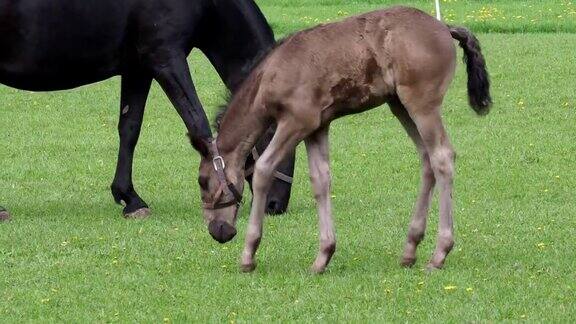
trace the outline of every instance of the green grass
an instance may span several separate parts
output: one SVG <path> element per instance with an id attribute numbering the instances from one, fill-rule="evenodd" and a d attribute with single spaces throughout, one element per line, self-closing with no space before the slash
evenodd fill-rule
<path id="1" fill-rule="evenodd" d="M 491 32 L 506 33 L 531 32 L 576 32 L 576 2 L 567 0 L 529 1 L 523 1 L 497 0 L 493 1 L 471 0 L 442 0 L 442 13 L 444 18 L 449 24 L 464 25 L 476 32 L 491 33 Z M 308 27 L 340 19 L 345 16 L 384 8 L 391 5 L 403 5 L 414 6 L 435 16 L 434 0 L 414 0 L 410 1 L 392 0 L 365 0 L 361 1 L 339 0 L 257 0 L 277 32 L 283 34 L 300 29 L 304 26 Z"/>
<path id="2" fill-rule="evenodd" d="M 454 322 L 519 320 L 565 322 L 576 320 L 576 256 L 573 239 L 576 235 L 574 153 L 576 149 L 576 98 L 574 82 L 576 34 L 479 34 L 492 77 L 495 106 L 488 118 L 477 118 L 467 106 L 464 69 L 461 63 L 444 107 L 445 122 L 458 153 L 455 195 L 456 247 L 443 270 L 428 275 L 422 270 L 434 247 L 437 222 L 437 202 L 431 212 L 428 236 L 419 251 L 417 267 L 406 271 L 398 265 L 418 184 L 419 164 L 413 145 L 386 107 L 336 121 L 331 132 L 334 206 L 339 247 L 327 273 L 318 277 L 307 272 L 317 249 L 316 213 L 309 185 L 303 148 L 299 149 L 297 173 L 289 215 L 267 219 L 257 272 L 247 275 L 239 273 L 238 266 L 248 211 L 244 206 L 239 226 L 239 238 L 225 246 L 211 240 L 202 221 L 196 177 L 199 156 L 188 145 L 183 124 L 157 85 L 152 92 L 135 163 L 135 187 L 153 208 L 153 217 L 144 221 L 126 221 L 120 217 L 121 207 L 114 205 L 108 188 L 113 176 L 117 147 L 118 79 L 64 93 L 33 94 L 0 87 L 1 118 L 0 203 L 11 210 L 14 221 L 0 225 L 0 322 L 34 321 L 93 322 L 189 322 L 347 321 Z M 222 100 L 223 86 L 205 59 L 196 53 L 191 58 L 202 101 L 212 116 Z M 321 15 L 332 6 L 305 7 L 312 2 L 303 0 L 297 15 Z M 281 21 L 278 11 L 266 2 L 264 8 L 273 22 Z"/>

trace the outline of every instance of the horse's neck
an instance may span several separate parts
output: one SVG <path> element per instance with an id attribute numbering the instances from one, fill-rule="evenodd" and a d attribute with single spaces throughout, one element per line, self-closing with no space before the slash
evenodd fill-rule
<path id="1" fill-rule="evenodd" d="M 205 40 L 204 48 L 201 48 L 214 66 L 228 88 L 234 92 L 246 78 L 249 65 L 261 54 L 274 45 L 274 35 L 264 16 L 253 0 L 235 0 L 233 1 L 215 1 L 215 17 L 219 18 L 212 22 L 212 32 Z"/>

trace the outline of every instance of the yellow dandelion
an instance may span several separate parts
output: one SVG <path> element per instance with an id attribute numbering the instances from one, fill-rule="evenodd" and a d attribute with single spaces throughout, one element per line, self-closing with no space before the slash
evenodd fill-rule
<path id="1" fill-rule="evenodd" d="M 469 287 L 465 290 L 468 292 L 473 292 L 473 288 Z"/>
<path id="2" fill-rule="evenodd" d="M 452 291 L 457 289 L 457 286 L 451 285 L 447 285 L 449 286 L 445 286 L 444 289 L 446 291 Z"/>

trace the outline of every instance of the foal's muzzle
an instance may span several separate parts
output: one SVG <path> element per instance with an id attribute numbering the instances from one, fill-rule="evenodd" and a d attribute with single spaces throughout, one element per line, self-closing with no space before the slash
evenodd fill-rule
<path id="1" fill-rule="evenodd" d="M 234 238 L 237 233 L 236 229 L 232 226 L 226 222 L 213 220 L 209 223 L 208 228 L 209 232 L 214 239 L 220 243 L 224 243 L 228 242 Z"/>

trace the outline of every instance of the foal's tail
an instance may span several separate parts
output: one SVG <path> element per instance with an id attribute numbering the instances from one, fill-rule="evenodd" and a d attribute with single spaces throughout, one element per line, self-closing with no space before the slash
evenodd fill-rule
<path id="1" fill-rule="evenodd" d="M 448 26 L 452 37 L 458 41 L 464 52 L 464 62 L 466 63 L 468 76 L 468 93 L 470 106 L 480 115 L 485 115 L 489 112 L 492 101 L 490 94 L 490 84 L 489 77 L 486 66 L 485 60 L 482 54 L 480 44 L 478 40 L 470 31 L 465 28 Z"/>

